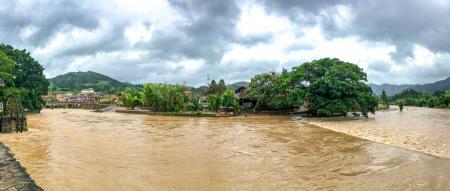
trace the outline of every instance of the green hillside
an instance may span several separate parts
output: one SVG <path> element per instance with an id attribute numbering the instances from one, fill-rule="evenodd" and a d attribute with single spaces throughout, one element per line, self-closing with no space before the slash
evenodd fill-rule
<path id="1" fill-rule="evenodd" d="M 432 83 L 423 84 L 421 85 L 417 84 L 413 85 L 414 84 L 397 85 L 385 84 L 379 85 L 373 84 L 369 84 L 376 95 L 381 95 L 383 88 L 388 96 L 392 96 L 398 93 L 408 89 L 413 89 L 413 90 L 429 92 L 440 91 L 450 91 L 450 76 L 449 78 Z"/>
<path id="2" fill-rule="evenodd" d="M 250 82 L 237 82 L 232 84 L 231 84 L 226 87 L 228 87 L 235 90 L 241 87 L 248 87 L 249 83 Z"/>
<path id="3" fill-rule="evenodd" d="M 104 92 L 116 92 L 122 90 L 131 84 L 121 82 L 99 73 L 90 71 L 86 72 L 73 72 L 58 76 L 49 80 L 51 89 L 55 90 L 76 91 L 87 88 L 93 88 L 97 91 Z"/>

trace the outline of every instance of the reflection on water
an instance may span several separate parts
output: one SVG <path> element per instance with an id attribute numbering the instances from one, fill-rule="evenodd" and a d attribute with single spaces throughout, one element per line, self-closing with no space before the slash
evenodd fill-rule
<path id="1" fill-rule="evenodd" d="M 67 114 L 61 110 L 45 110 L 40 114 L 29 116 L 29 133 L 0 135 L 0 140 L 10 147 L 17 157 L 40 186 L 47 190 L 288 190 L 449 190 L 450 168 L 450 161 L 411 151 L 375 143 L 297 122 L 285 117 L 190 118 L 151 116 L 110 113 L 94 113 L 82 110 L 68 110 Z"/>

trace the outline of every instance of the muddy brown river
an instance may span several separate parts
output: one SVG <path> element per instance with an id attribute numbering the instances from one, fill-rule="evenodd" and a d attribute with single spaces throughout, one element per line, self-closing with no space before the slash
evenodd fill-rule
<path id="1" fill-rule="evenodd" d="M 365 140 L 293 120 L 289 117 L 271 116 L 257 116 L 226 118 L 203 118 L 169 117 L 112 113 L 95 113 L 84 110 L 43 110 L 42 113 L 29 116 L 29 132 L 18 134 L 0 134 L 0 141 L 10 147 L 16 157 L 40 186 L 47 190 L 106 190 L 282 190 L 450 190 L 450 160 L 436 157 L 418 152 Z"/>

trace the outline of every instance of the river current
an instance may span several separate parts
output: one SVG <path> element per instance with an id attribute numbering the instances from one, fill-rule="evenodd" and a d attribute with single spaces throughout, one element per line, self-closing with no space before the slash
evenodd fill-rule
<path id="1" fill-rule="evenodd" d="M 232 190 L 450 190 L 450 160 L 418 152 L 366 140 L 300 122 L 286 116 L 257 116 L 222 118 L 198 118 L 151 116 L 114 113 L 96 113 L 85 110 L 44 110 L 39 114 L 33 114 L 28 117 L 29 131 L 21 134 L 0 134 L 0 141 L 11 148 L 16 157 L 40 186 L 47 190 Z"/>

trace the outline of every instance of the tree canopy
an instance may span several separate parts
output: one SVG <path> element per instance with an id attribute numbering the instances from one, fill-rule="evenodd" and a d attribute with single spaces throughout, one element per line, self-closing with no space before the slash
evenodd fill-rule
<path id="1" fill-rule="evenodd" d="M 272 73 L 257 75 L 251 80 L 248 93 L 249 97 L 255 99 L 260 103 L 270 108 L 286 108 L 296 106 L 305 105 L 311 114 L 321 116 L 343 115 L 351 111 L 360 111 L 365 117 L 370 112 L 374 113 L 377 102 L 370 87 L 365 83 L 367 80 L 366 74 L 357 65 L 336 59 L 326 58 L 309 62 L 293 68 L 290 72 L 284 70 L 280 74 Z"/>
<path id="2" fill-rule="evenodd" d="M 276 108 L 276 99 L 273 99 L 277 96 L 276 87 L 276 81 L 278 77 L 279 76 L 275 73 L 263 73 L 265 74 L 260 74 L 254 75 L 256 76 L 251 79 L 251 83 L 249 84 L 247 92 L 248 92 L 248 97 L 254 99 L 258 101 L 257 105 L 269 108 Z"/>
<path id="3" fill-rule="evenodd" d="M 219 96 L 223 94 L 227 89 L 227 87 L 224 80 L 222 78 L 217 84 L 215 80 L 212 80 L 207 88 L 207 93 L 208 95 L 212 94 L 219 95 Z"/>
<path id="4" fill-rule="evenodd" d="M 37 61 L 31 57 L 30 53 L 25 50 L 18 50 L 9 45 L 0 44 L 0 65 L 0 75 L 5 81 L 8 87 L 2 91 L 1 96 L 4 98 L 7 94 L 16 93 L 21 97 L 23 106 L 31 111 L 38 112 L 43 108 L 44 101 L 42 100 L 42 96 L 47 94 L 49 83 L 44 74 L 43 73 L 44 67 Z"/>
<path id="5" fill-rule="evenodd" d="M 136 106 L 141 106 L 142 104 L 142 97 L 143 97 L 142 93 L 138 90 L 134 88 L 128 87 L 130 88 L 126 88 L 122 93 L 120 100 L 123 104 L 124 106 L 132 109 L 133 110 L 134 110 Z"/>
<path id="6" fill-rule="evenodd" d="M 221 103 L 221 107 L 234 108 L 236 108 L 238 105 L 238 100 L 235 96 L 234 91 L 228 89 L 222 94 Z"/>
<path id="7" fill-rule="evenodd" d="M 153 111 L 166 112 L 176 112 L 183 111 L 186 109 L 188 102 L 188 98 L 186 94 L 185 95 L 186 90 L 182 86 L 178 85 L 164 84 L 145 84 L 144 87 L 143 97 L 144 101 L 144 105 Z"/>

